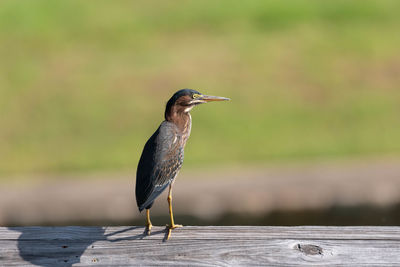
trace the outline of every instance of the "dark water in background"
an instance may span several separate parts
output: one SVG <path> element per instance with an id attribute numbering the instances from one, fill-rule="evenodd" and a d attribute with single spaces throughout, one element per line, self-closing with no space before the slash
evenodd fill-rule
<path id="1" fill-rule="evenodd" d="M 275 211 L 270 213 L 257 215 L 235 214 L 230 213 L 224 214 L 216 218 L 207 219 L 203 219 L 188 215 L 180 215 L 176 214 L 174 217 L 176 223 L 186 225 L 246 225 L 285 226 L 308 225 L 343 226 L 354 226 L 358 225 L 363 226 L 367 225 L 382 226 L 400 226 L 400 203 L 384 207 L 378 206 L 365 205 L 351 206 L 336 206 L 326 209 L 316 209 L 289 211 Z M 142 212 L 143 219 L 138 219 L 127 221 L 112 221 L 108 220 L 100 221 L 67 221 L 58 225 L 106 226 L 131 225 L 139 226 L 144 224 L 146 214 Z M 165 216 L 152 216 L 151 218 L 153 225 L 166 225 L 169 221 L 167 210 Z M 23 226 L 21 224 L 10 222 L 9 226 Z M 55 225 L 44 222 L 38 225 Z"/>
<path id="2" fill-rule="evenodd" d="M 335 206 L 328 209 L 312 210 L 286 211 L 276 211 L 266 214 L 255 215 L 237 214 L 225 214 L 217 218 L 207 220 L 201 219 L 191 216 L 175 216 L 175 222 L 187 225 L 253 225 L 288 226 L 305 225 L 348 226 L 364 225 L 387 226 L 396 226 L 400 225 L 400 202 L 398 204 L 386 207 L 382 207 L 363 205 L 350 207 L 342 206 Z M 165 225 L 168 221 L 168 216 L 164 216 L 151 219 L 155 225 Z M 135 225 L 143 224 L 143 220 L 135 221 Z"/>

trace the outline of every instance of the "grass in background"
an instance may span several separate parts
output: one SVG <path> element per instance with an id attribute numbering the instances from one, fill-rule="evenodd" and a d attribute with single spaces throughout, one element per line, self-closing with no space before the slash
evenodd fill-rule
<path id="1" fill-rule="evenodd" d="M 1 1 L 0 7 L 0 173 L 4 176 L 12 173 L 84 171 L 114 169 L 131 169 L 135 167 L 145 142 L 163 119 L 165 103 L 175 90 L 182 88 L 193 88 L 205 93 L 230 97 L 232 102 L 199 106 L 193 112 L 193 132 L 186 150 L 186 166 L 199 166 L 205 164 L 226 164 L 340 157 L 376 156 L 400 153 L 399 103 L 400 99 L 400 44 L 399 1 L 293 1 L 289 4 L 281 1 L 211 1 L 148 1 L 141 3 L 114 1 Z"/>

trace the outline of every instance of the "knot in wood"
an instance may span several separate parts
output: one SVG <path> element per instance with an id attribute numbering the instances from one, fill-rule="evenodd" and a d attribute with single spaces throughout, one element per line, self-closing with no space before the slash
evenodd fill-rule
<path id="1" fill-rule="evenodd" d="M 307 244 L 301 245 L 303 244 L 298 244 L 294 247 L 298 250 L 303 253 L 307 255 L 323 255 L 323 249 L 320 247 L 316 245 Z"/>

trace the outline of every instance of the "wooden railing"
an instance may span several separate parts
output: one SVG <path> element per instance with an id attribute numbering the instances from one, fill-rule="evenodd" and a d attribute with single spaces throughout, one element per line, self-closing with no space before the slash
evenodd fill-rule
<path id="1" fill-rule="evenodd" d="M 0 227 L 0 266 L 114 266 L 155 266 L 180 266 L 234 266 L 265 265 L 269 266 L 316 265 L 381 266 L 400 266 L 400 227 L 319 227 L 309 226 L 297 227 L 209 226 L 205 227 L 187 226 L 174 230 L 169 241 L 165 240 L 165 227 L 154 227 L 150 236 L 144 235 L 144 227 L 86 227 L 70 226 L 68 227 Z"/>

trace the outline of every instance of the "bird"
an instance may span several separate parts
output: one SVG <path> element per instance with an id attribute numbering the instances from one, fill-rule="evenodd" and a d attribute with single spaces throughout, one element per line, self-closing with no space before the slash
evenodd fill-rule
<path id="1" fill-rule="evenodd" d="M 144 147 L 137 167 L 135 192 L 137 205 L 140 213 L 146 208 L 146 226 L 145 230 L 149 236 L 152 228 L 150 217 L 150 210 L 155 200 L 165 189 L 169 188 L 167 200 L 169 207 L 170 224 L 167 224 L 167 230 L 166 241 L 170 238 L 172 230 L 183 226 L 174 223 L 172 204 L 172 187 L 184 160 L 184 149 L 191 132 L 192 119 L 190 113 L 193 107 L 205 103 L 213 101 L 225 101 L 231 99 L 223 97 L 204 95 L 197 91 L 192 89 L 181 89 L 173 94 L 171 98 L 167 102 L 164 115 L 165 120 L 160 125 L 153 135 L 149 138 Z"/>

